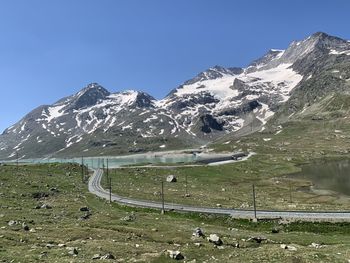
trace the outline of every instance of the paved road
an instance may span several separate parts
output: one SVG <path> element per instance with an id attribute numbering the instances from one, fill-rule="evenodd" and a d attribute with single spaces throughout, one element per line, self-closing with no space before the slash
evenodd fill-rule
<path id="1" fill-rule="evenodd" d="M 303 211 L 279 211 L 257 210 L 257 218 L 278 218 L 304 220 L 331 221 L 350 221 L 350 212 L 325 212 Z M 179 204 L 165 203 L 165 210 L 171 210 L 185 212 L 193 212 L 213 214 L 229 215 L 235 218 L 254 218 L 254 211 L 250 210 L 230 209 L 221 208 L 199 207 Z M 90 192 L 102 198 L 109 200 L 110 195 L 108 190 L 103 189 L 100 183 L 103 173 L 103 169 L 96 169 L 90 178 L 88 187 Z M 140 200 L 122 197 L 112 193 L 112 201 L 125 205 L 130 206 L 147 208 L 162 209 L 162 203 L 144 200 Z"/>

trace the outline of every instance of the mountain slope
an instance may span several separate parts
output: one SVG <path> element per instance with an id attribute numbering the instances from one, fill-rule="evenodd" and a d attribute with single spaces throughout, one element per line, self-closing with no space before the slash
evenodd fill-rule
<path id="1" fill-rule="evenodd" d="M 159 150 L 201 145 L 231 134 L 237 137 L 276 126 L 289 120 L 308 107 L 330 94 L 348 94 L 350 74 L 350 42 L 319 32 L 303 40 L 292 42 L 286 50 L 270 50 L 262 57 L 254 61 L 247 68 L 227 68 L 216 66 L 205 71 L 174 89 L 163 100 L 157 100 L 144 92 L 130 91 L 111 93 L 96 83 L 91 84 L 76 94 L 62 99 L 53 104 L 38 107 L 13 126 L 6 129 L 0 137 L 0 159 L 13 158 L 18 154 L 22 158 L 46 156 L 97 155 Z"/>

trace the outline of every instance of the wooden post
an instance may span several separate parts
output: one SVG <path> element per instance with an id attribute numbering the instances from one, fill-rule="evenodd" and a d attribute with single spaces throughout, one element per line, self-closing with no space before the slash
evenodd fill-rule
<path id="1" fill-rule="evenodd" d="M 290 203 L 294 202 L 292 200 L 292 185 L 290 180 L 289 183 L 289 189 L 290 199 Z"/>
<path id="2" fill-rule="evenodd" d="M 254 219 L 256 220 L 257 219 L 256 206 L 256 200 L 255 191 L 255 187 L 254 183 L 252 187 L 253 193 L 253 200 L 254 214 Z"/>
<path id="3" fill-rule="evenodd" d="M 164 197 L 164 183 L 162 180 L 161 185 L 161 191 L 162 203 L 162 207 L 161 214 L 164 214 L 165 212 Z"/>
<path id="4" fill-rule="evenodd" d="M 188 177 L 187 179 L 187 172 L 185 175 L 185 197 L 189 196 L 188 195 L 188 179 L 187 181 Z"/>

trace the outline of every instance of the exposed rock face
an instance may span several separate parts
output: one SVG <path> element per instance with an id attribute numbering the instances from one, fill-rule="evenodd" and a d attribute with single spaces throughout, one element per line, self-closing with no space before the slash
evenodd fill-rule
<path id="1" fill-rule="evenodd" d="M 205 133 L 209 133 L 213 131 L 212 130 L 222 131 L 223 129 L 223 123 L 219 123 L 212 115 L 207 114 L 205 115 L 200 117 L 201 127 L 201 131 Z"/>

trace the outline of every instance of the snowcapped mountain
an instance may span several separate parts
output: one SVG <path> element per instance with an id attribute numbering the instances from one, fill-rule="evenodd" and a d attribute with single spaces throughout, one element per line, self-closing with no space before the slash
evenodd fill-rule
<path id="1" fill-rule="evenodd" d="M 53 104 L 38 107 L 13 126 L 6 129 L 0 137 L 0 159 L 13 158 L 18 151 L 21 158 L 57 155 L 65 156 L 72 155 L 88 155 L 111 154 L 175 148 L 206 143 L 231 132 L 240 132 L 241 135 L 264 129 L 267 122 L 273 116 L 280 116 L 282 111 L 290 114 L 320 96 L 336 90 L 342 92 L 348 91 L 347 81 L 349 77 L 344 72 L 346 68 L 345 64 L 350 62 L 350 45 L 348 41 L 319 32 L 301 41 L 293 41 L 286 50 L 270 50 L 262 57 L 254 61 L 247 68 L 227 68 L 216 66 L 205 71 L 173 90 L 163 100 L 157 100 L 144 92 L 130 91 L 111 93 L 96 83 L 91 84 L 74 95 L 62 99 Z M 342 71 L 335 78 L 329 79 L 328 73 L 330 68 L 334 71 L 339 67 Z M 314 84 L 310 90 L 310 84 L 326 80 L 328 85 Z"/>

